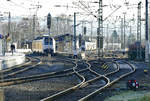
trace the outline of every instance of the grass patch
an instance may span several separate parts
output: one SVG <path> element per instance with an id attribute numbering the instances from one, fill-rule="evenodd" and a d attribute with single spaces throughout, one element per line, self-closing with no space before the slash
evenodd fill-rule
<path id="1" fill-rule="evenodd" d="M 127 100 L 130 101 L 141 101 L 138 99 L 130 99 L 132 100 Z"/>
<path id="2" fill-rule="evenodd" d="M 125 101 L 123 100 L 128 101 L 150 101 L 150 93 L 146 91 L 138 91 L 140 92 L 136 91 L 124 91 L 120 92 L 116 92 L 114 96 L 110 97 L 108 97 L 104 100 L 107 101 Z"/>
<path id="3" fill-rule="evenodd" d="M 150 101 L 150 94 L 149 94 L 147 96 L 146 94 L 143 98 L 142 97 L 140 101 Z"/>
<path id="4" fill-rule="evenodd" d="M 150 87 L 150 84 L 146 83 L 145 83 L 141 85 L 144 86 Z"/>

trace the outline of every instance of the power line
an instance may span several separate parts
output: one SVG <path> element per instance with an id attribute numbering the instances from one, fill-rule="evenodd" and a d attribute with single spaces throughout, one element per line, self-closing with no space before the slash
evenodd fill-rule
<path id="1" fill-rule="evenodd" d="M 78 7 L 84 11 L 90 14 L 91 15 L 92 15 L 97 18 L 97 16 L 93 14 L 93 12 L 88 9 L 87 8 L 85 4 L 82 3 L 84 2 L 79 1 L 79 3 L 75 2 L 73 2 L 73 6 L 74 5 Z M 81 4 L 81 5 L 80 6 L 80 4 Z"/>
<path id="2" fill-rule="evenodd" d="M 26 9 L 29 9 L 25 7 L 20 4 L 18 4 L 12 1 L 8 1 L 10 2 L 16 6 L 19 7 Z"/>

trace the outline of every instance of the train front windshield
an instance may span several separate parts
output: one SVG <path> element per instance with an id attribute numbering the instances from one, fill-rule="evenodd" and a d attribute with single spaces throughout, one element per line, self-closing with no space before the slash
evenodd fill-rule
<path id="1" fill-rule="evenodd" d="M 44 44 L 46 45 L 50 44 L 48 45 L 52 45 L 53 43 L 53 42 L 52 38 L 46 37 L 45 36 Z"/>

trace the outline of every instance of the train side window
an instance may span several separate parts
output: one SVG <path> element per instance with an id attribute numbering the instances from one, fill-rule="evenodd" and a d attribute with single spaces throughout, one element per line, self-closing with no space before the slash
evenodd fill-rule
<path id="1" fill-rule="evenodd" d="M 46 44 L 44 45 L 48 45 L 48 37 L 45 37 L 44 43 Z"/>
<path id="2" fill-rule="evenodd" d="M 44 44 L 47 45 L 53 45 L 53 39 L 48 37 L 45 37 Z"/>
<path id="3" fill-rule="evenodd" d="M 51 37 L 50 40 L 50 45 L 53 45 L 53 41 Z"/>

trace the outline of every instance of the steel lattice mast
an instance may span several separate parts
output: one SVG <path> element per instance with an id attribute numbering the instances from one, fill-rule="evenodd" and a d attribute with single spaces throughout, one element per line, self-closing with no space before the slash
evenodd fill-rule
<path id="1" fill-rule="evenodd" d="M 99 4 L 98 15 L 98 27 L 97 40 L 98 56 L 99 58 L 100 56 L 100 50 L 103 46 L 102 47 L 103 42 L 99 40 L 103 37 L 103 9 L 102 0 L 99 0 Z M 101 44 L 101 42 L 102 42 L 102 43 Z M 102 54 L 103 56 L 103 53 Z"/>
<path id="2" fill-rule="evenodd" d="M 149 46 L 148 33 L 148 26 L 149 28 L 148 23 L 148 0 L 145 0 L 145 13 L 146 11 L 145 16 L 145 40 L 146 38 L 145 43 L 146 41 L 145 46 L 146 44 L 145 51 L 145 62 L 149 62 L 149 56 L 148 58 L 149 50 Z"/>
<path id="3" fill-rule="evenodd" d="M 141 60 L 141 2 L 139 2 L 138 5 L 138 10 L 137 19 L 138 17 L 137 22 L 137 42 L 140 42 L 140 45 L 137 45 L 137 59 L 139 59 L 140 58 Z"/>

